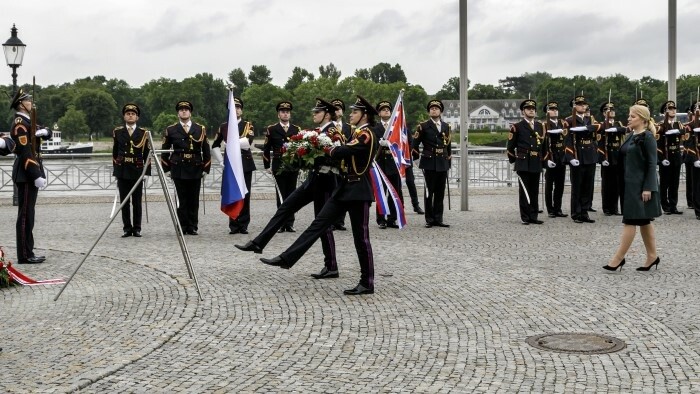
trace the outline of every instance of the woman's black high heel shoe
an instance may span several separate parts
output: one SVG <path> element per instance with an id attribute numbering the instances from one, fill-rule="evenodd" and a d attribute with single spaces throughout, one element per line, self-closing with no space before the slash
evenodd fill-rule
<path id="1" fill-rule="evenodd" d="M 614 267 L 607 265 L 602 267 L 605 269 L 611 271 L 615 271 L 619 268 L 621 273 L 622 267 L 625 263 L 626 262 L 624 258 L 620 261 L 620 262 L 618 266 Z"/>
<path id="2" fill-rule="evenodd" d="M 658 264 L 660 263 L 660 259 L 657 255 L 657 258 L 647 267 L 641 266 L 643 267 L 639 267 L 635 270 L 640 271 L 648 271 L 653 267 L 655 266 L 655 269 L 658 269 Z"/>

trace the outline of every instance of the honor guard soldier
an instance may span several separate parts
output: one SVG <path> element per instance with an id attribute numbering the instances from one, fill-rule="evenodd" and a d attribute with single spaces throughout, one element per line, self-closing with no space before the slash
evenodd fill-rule
<path id="1" fill-rule="evenodd" d="M 451 164 L 451 131 L 449 125 L 441 121 L 441 114 L 444 109 L 443 103 L 439 100 L 431 100 L 427 106 L 430 118 L 428 121 L 419 124 L 413 135 L 412 155 L 414 160 L 420 159 L 419 168 L 423 170 L 426 188 L 425 193 L 425 227 L 429 228 L 434 226 L 443 227 L 450 227 L 443 222 L 444 196 L 448 174 Z M 420 144 L 424 150 L 419 151 Z"/>
<path id="2" fill-rule="evenodd" d="M 319 157 L 314 160 L 314 168 L 309 173 L 303 184 L 294 190 L 290 196 L 284 200 L 266 226 L 258 236 L 244 245 L 235 245 L 239 250 L 261 253 L 273 237 L 289 220 L 294 214 L 313 201 L 315 218 L 317 217 L 334 191 L 337 184 L 338 177 L 341 173 L 342 162 L 326 157 Z M 345 144 L 345 137 L 335 125 L 336 116 L 335 105 L 317 97 L 313 113 L 313 122 L 319 126 L 315 130 L 321 135 L 326 134 L 334 143 Z M 335 242 L 331 225 L 320 235 L 324 259 L 324 266 L 319 273 L 310 275 L 316 279 L 339 278 L 335 248 Z"/>
<path id="3" fill-rule="evenodd" d="M 337 98 L 330 101 L 336 108 L 336 112 L 337 120 L 334 122 L 337 129 L 344 135 L 345 141 L 349 141 L 352 137 L 353 133 L 353 127 L 349 124 L 345 122 L 343 117 L 346 107 L 343 100 Z M 347 229 L 345 225 L 345 214 L 332 227 L 333 230 L 346 231 Z"/>
<path id="4" fill-rule="evenodd" d="M 140 115 L 140 108 L 135 104 L 130 103 L 123 106 L 122 112 L 125 125 L 113 129 L 113 147 L 112 151 L 113 163 L 113 174 L 117 179 L 117 185 L 120 197 L 120 202 L 124 200 L 141 176 L 146 161 L 150 152 L 147 141 L 146 130 L 138 127 L 136 123 Z M 130 204 L 125 204 L 121 211 L 123 224 L 123 237 L 141 237 L 142 203 L 143 183 L 141 181 L 130 198 L 133 209 L 133 223 L 131 217 Z M 146 171 L 146 175 L 150 175 L 150 164 Z"/>
<path id="5" fill-rule="evenodd" d="M 16 225 L 16 239 L 18 263 L 43 263 L 46 257 L 34 255 L 34 245 L 33 230 L 35 219 L 35 208 L 39 189 L 46 187 L 47 183 L 41 156 L 41 139 L 47 140 L 52 138 L 52 132 L 48 129 L 41 126 L 36 126 L 36 130 L 32 130 L 31 114 L 33 105 L 32 96 L 26 93 L 20 88 L 13 97 L 10 105 L 16 112 L 10 134 L 15 146 L 14 147 L 15 160 L 13 166 L 12 178 L 17 188 L 18 196 L 18 215 Z"/>
<path id="6" fill-rule="evenodd" d="M 587 105 L 584 96 L 577 96 L 570 103 L 574 113 L 572 117 L 566 118 L 566 124 L 568 128 L 568 133 L 566 139 L 566 152 L 565 161 L 570 164 L 571 192 L 571 217 L 577 223 L 592 223 L 596 222 L 589 217 L 588 213 L 592 208 L 595 170 L 598 159 L 596 143 L 599 126 L 594 124 L 592 118 L 584 116 Z"/>
<path id="7" fill-rule="evenodd" d="M 194 106 L 188 101 L 180 101 L 176 105 L 179 121 L 167 127 L 164 134 L 162 149 L 167 150 L 172 149 L 173 153 L 166 152 L 162 154 L 161 161 L 164 171 L 170 173 L 174 183 L 179 201 L 177 212 L 179 221 L 184 234 L 198 235 L 198 220 L 199 196 L 202 180 L 209 172 L 211 164 L 210 147 L 206 134 L 205 127 L 191 120 L 191 114 Z"/>
<path id="8" fill-rule="evenodd" d="M 375 160 L 380 168 L 396 191 L 403 205 L 403 197 L 401 185 L 401 179 L 399 170 L 394 160 L 388 141 L 384 140 L 383 137 L 389 122 L 393 108 L 391 103 L 387 101 L 381 101 L 376 107 L 380 120 L 375 127 L 375 133 L 379 141 L 379 149 L 378 154 Z M 393 228 L 400 228 L 396 222 L 398 216 L 396 208 L 393 203 L 389 203 L 390 212 L 386 217 L 380 215 L 377 208 L 377 223 L 380 229 Z M 384 189 L 383 193 L 388 193 Z"/>
<path id="9" fill-rule="evenodd" d="M 662 210 L 667 214 L 683 214 L 677 209 L 678 199 L 678 193 L 680 178 L 680 172 L 682 164 L 682 157 L 681 146 L 685 133 L 684 126 L 676 118 L 676 105 L 674 101 L 667 101 L 661 106 L 660 113 L 664 115 L 664 119 L 661 123 L 657 125 L 657 155 L 659 167 L 659 176 L 660 198 Z"/>
<path id="10" fill-rule="evenodd" d="M 685 168 L 686 201 L 688 209 L 694 209 L 693 196 L 693 173 L 694 163 L 692 154 L 689 154 L 689 147 L 694 146 L 695 142 L 694 135 L 692 130 L 694 122 L 694 117 L 693 106 L 691 103 L 691 106 L 687 107 L 685 113 L 686 111 L 688 122 L 684 128 L 685 132 L 683 140 L 683 151 L 682 155 Z"/>
<path id="11" fill-rule="evenodd" d="M 293 107 L 291 102 L 287 101 L 282 101 L 276 105 L 279 122 L 273 125 L 268 126 L 265 133 L 265 139 L 263 147 L 263 161 L 265 169 L 271 172 L 275 180 L 277 208 L 279 208 L 283 201 L 296 189 L 299 172 L 298 170 L 285 169 L 280 172 L 281 164 L 281 158 L 283 145 L 288 142 L 290 137 L 300 132 L 300 127 L 290 123 L 291 112 Z M 295 232 L 294 226 L 294 215 L 292 214 L 287 223 L 278 230 L 278 232 Z"/>
<path id="12" fill-rule="evenodd" d="M 600 111 L 604 119 L 601 127 L 602 131 L 597 134 L 597 148 L 599 156 L 599 162 L 601 165 L 601 186 L 602 206 L 603 212 L 606 216 L 617 215 L 621 215 L 619 208 L 622 196 L 619 185 L 624 184 L 624 179 L 621 164 L 619 160 L 619 151 L 627 130 L 621 123 L 615 121 L 615 110 L 614 103 L 610 102 L 601 104 Z"/>
<path id="13" fill-rule="evenodd" d="M 244 204 L 239 216 L 235 220 L 229 218 L 229 234 L 234 234 L 239 233 L 244 234 L 248 234 L 248 228 L 250 221 L 250 197 L 252 182 L 252 174 L 256 169 L 251 149 L 254 137 L 254 131 L 252 123 L 242 119 L 243 101 L 239 98 L 234 98 L 235 109 L 238 121 L 238 127 L 242 164 L 245 183 L 248 191 L 244 198 Z M 214 154 L 219 161 L 223 164 L 223 157 L 220 152 L 221 144 L 227 141 L 228 122 L 221 124 L 211 148 L 218 150 Z"/>
<path id="14" fill-rule="evenodd" d="M 507 146 L 507 153 L 510 164 L 515 164 L 515 169 L 519 178 L 519 201 L 521 222 L 525 225 L 544 223 L 537 218 L 539 209 L 538 204 L 538 193 L 544 146 L 542 143 L 543 125 L 535 120 L 536 108 L 536 101 L 528 99 L 521 102 L 520 107 L 523 117 L 521 121 L 511 125 Z"/>
<path id="15" fill-rule="evenodd" d="M 349 213 L 354 242 L 361 268 L 361 277 L 357 287 L 345 290 L 344 294 L 351 295 L 374 294 L 374 266 L 368 226 L 369 208 L 374 198 L 368 171 L 375 155 L 378 144 L 373 130 L 374 118 L 377 114 L 376 109 L 362 97 L 358 96 L 356 103 L 352 107 L 350 121 L 355 127 L 353 138 L 347 145 L 327 147 L 326 152 L 333 160 L 343 160 L 347 163 L 342 181 L 333 192 L 331 197 L 310 225 L 290 247 L 278 256 L 270 259 L 260 258 L 266 264 L 290 269 L 320 237 L 345 213 Z"/>
<path id="16" fill-rule="evenodd" d="M 692 163 L 692 201 L 695 213 L 697 219 L 700 220 L 700 101 L 698 101 L 691 106 L 689 113 L 693 114 L 692 120 L 685 127 L 686 134 L 685 149 L 685 161 Z"/>
<path id="17" fill-rule="evenodd" d="M 543 123 L 544 133 L 544 153 L 543 162 L 546 163 L 545 180 L 545 203 L 549 218 L 564 217 L 569 215 L 562 213 L 562 202 L 566 173 L 564 140 L 566 136 L 566 129 L 562 120 L 558 118 L 558 103 L 555 101 L 550 101 L 543 107 L 547 117 Z"/>

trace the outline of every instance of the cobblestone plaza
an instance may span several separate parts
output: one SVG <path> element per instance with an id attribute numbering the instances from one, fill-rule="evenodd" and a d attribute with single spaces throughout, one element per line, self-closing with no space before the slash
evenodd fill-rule
<path id="1" fill-rule="evenodd" d="M 250 235 L 228 235 L 227 219 L 218 209 L 218 200 L 206 201 L 206 216 L 200 207 L 200 235 L 185 237 L 204 298 L 201 302 L 185 267 L 165 203 L 149 202 L 149 223 L 143 223 L 143 238 L 121 238 L 121 223 L 117 218 L 58 301 L 53 300 L 61 286 L 16 287 L 0 290 L 3 299 L 0 316 L 0 392 L 334 392 L 700 392 L 700 308 L 698 224 L 691 210 L 656 220 L 660 268 L 646 273 L 633 270 L 644 263 L 644 248 L 638 235 L 621 273 L 601 270 L 615 250 L 621 228 L 620 217 L 594 214 L 595 224 L 576 224 L 569 218 L 547 219 L 542 226 L 519 224 L 516 188 L 478 189 L 470 198 L 470 211 L 460 213 L 455 195 L 444 219 L 452 228 L 423 228 L 423 217 L 408 212 L 409 226 L 403 230 L 378 230 L 372 214 L 370 232 L 375 259 L 375 295 L 348 297 L 341 292 L 357 284 L 359 268 L 350 232 L 335 232 L 340 278 L 320 281 L 309 277 L 323 267 L 321 248 L 318 243 L 289 271 L 264 265 L 257 258 L 276 256 L 300 234 L 279 233 L 261 255 L 238 251 L 233 245 L 249 240 L 261 230 L 276 208 L 271 195 L 253 194 Z M 69 276 L 107 223 L 111 207 L 110 198 L 42 197 L 40 192 L 35 233 L 37 252 L 49 258 L 44 264 L 16 266 L 36 280 Z M 526 343 L 527 337 L 550 333 L 594 333 L 618 338 L 627 345 L 613 354 L 588 354 L 540 350 Z M 8 199 L 0 199 L 4 219 L 0 237 L 14 261 L 14 209 Z M 313 217 L 309 206 L 297 215 L 297 231 L 303 230 Z M 601 207 L 598 192 L 593 206 Z"/>

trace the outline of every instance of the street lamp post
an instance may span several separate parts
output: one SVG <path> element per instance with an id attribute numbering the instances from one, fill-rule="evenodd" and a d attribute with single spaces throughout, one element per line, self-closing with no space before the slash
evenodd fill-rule
<path id="1" fill-rule="evenodd" d="M 17 68 L 21 66 L 26 46 L 17 36 L 17 29 L 14 23 L 11 32 L 11 37 L 2 45 L 7 65 L 12 68 L 13 90 L 13 97 L 17 90 Z M 16 184 L 13 188 L 13 205 L 18 206 L 18 198 Z"/>

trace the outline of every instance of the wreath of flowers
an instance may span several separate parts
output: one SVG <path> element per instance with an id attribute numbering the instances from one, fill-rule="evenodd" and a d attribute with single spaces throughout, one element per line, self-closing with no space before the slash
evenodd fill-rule
<path id="1" fill-rule="evenodd" d="M 5 259 L 5 253 L 4 249 L 0 246 L 0 288 L 9 287 L 15 283 L 11 279 L 7 268 L 11 266 L 11 261 Z"/>
<path id="2" fill-rule="evenodd" d="M 317 158 L 326 156 L 324 149 L 335 145 L 340 145 L 339 141 L 334 142 L 331 138 L 324 134 L 320 134 L 315 130 L 303 130 L 298 133 L 290 137 L 288 142 L 282 146 L 281 161 L 281 165 L 278 174 L 284 171 L 310 170 L 314 168 L 314 163 Z"/>

